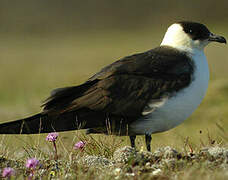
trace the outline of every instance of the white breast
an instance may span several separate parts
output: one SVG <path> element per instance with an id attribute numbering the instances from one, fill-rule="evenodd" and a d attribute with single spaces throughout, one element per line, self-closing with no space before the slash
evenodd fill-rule
<path id="1" fill-rule="evenodd" d="M 154 111 L 146 115 L 132 124 L 130 126 L 131 131 L 136 134 L 143 134 L 147 133 L 149 134 L 166 131 L 178 125 L 188 118 L 198 106 L 204 98 L 206 91 L 208 87 L 209 75 L 208 63 L 204 54 L 203 51 L 196 51 L 192 57 L 195 64 L 194 78 L 191 84 L 187 87 L 180 91 L 174 96 L 166 100 L 166 102 L 164 103 Z"/>

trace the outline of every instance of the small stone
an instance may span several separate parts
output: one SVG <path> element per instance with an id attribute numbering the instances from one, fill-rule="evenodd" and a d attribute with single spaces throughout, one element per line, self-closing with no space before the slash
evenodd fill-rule
<path id="1" fill-rule="evenodd" d="M 116 168 L 115 170 L 114 168 L 114 173 L 116 176 L 120 174 L 121 172 L 121 168 Z"/>
<path id="2" fill-rule="evenodd" d="M 135 176 L 135 173 L 126 173 L 126 176 Z"/>
<path id="3" fill-rule="evenodd" d="M 149 163 L 148 161 L 145 165 L 146 167 L 150 167 L 151 165 L 150 161 Z"/>
<path id="4" fill-rule="evenodd" d="M 162 170 L 161 169 L 157 169 L 153 171 L 152 174 L 154 175 L 158 175 L 162 174 Z"/>

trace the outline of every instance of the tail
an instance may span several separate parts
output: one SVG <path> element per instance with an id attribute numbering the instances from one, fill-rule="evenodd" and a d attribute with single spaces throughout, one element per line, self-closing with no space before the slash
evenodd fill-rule
<path id="1" fill-rule="evenodd" d="M 40 113 L 30 117 L 23 119 L 5 123 L 1 124 L 0 125 L 0 134 L 31 134 L 46 133 L 53 132 L 68 131 L 80 129 L 94 128 L 103 126 L 105 124 L 103 124 L 105 117 L 103 113 L 90 112 L 86 111 L 87 112 L 71 112 L 63 114 L 62 114 L 58 116 L 49 115 Z"/>

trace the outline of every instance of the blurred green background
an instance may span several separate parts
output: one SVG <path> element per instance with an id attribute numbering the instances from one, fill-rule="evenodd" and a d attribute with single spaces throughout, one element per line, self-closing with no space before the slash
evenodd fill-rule
<path id="1" fill-rule="evenodd" d="M 218 1 L 206 0 L 199 1 L 165 0 L 154 1 L 150 0 L 109 0 L 85 1 L 71 0 L 42 0 L 36 1 L 26 0 L 14 1 L 0 0 L 0 121 L 4 122 L 28 116 L 40 111 L 40 105 L 52 89 L 60 87 L 80 84 L 106 65 L 122 57 L 138 52 L 146 51 L 159 45 L 168 26 L 176 21 L 185 20 L 197 21 L 206 24 L 212 32 L 228 37 L 228 0 L 222 0 Z M 211 72 L 211 79 L 208 92 L 203 103 L 186 122 L 174 129 L 154 136 L 153 147 L 164 145 L 180 146 L 188 136 L 193 143 L 197 143 L 208 136 L 208 132 L 215 138 L 226 137 L 226 133 L 217 128 L 216 122 L 226 130 L 228 126 L 228 82 L 227 78 L 228 58 L 227 46 L 219 44 L 212 44 L 205 49 Z M 11 141 L 16 139 L 20 143 L 32 136 L 1 136 L 3 141 L 10 147 L 17 148 Z M 62 134 L 71 140 L 71 133 Z M 137 144 L 143 144 L 139 138 Z M 127 142 L 126 138 L 122 137 Z"/>

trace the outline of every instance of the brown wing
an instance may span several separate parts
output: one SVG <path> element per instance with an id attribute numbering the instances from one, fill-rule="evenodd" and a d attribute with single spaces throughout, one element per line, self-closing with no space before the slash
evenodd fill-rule
<path id="1" fill-rule="evenodd" d="M 140 116 L 143 110 L 151 99 L 158 99 L 162 97 L 166 94 L 171 94 L 176 92 L 187 86 L 190 82 L 193 71 L 193 66 L 191 60 L 184 54 L 182 54 L 171 48 L 167 47 L 161 47 L 149 51 L 124 58 L 108 66 L 92 77 L 85 83 L 79 86 L 71 87 L 58 90 L 54 92 L 44 105 L 44 112 L 49 113 L 61 114 L 61 113 L 83 109 L 87 109 L 121 116 L 132 117 Z"/>

